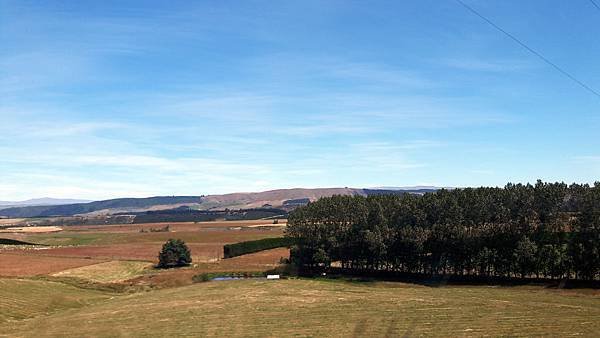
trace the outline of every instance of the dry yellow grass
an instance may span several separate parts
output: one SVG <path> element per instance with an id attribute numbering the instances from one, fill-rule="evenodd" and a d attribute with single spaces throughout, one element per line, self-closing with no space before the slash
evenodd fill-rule
<path id="1" fill-rule="evenodd" d="M 7 322 L 14 323 L 8 325 L 19 325 L 20 320 L 36 317 L 49 315 L 57 311 L 79 308 L 100 300 L 105 300 L 115 295 L 99 291 L 79 288 L 61 283 L 37 280 L 17 279 L 4 279 L 0 278 L 0 336 L 7 331 L 5 326 Z"/>
<path id="2" fill-rule="evenodd" d="M 432 336 L 445 337 L 468 336 L 565 336 L 572 335 L 595 337 L 600 331 L 600 297 L 559 291 L 550 291 L 537 287 L 488 287 L 482 286 L 440 287 L 436 288 L 402 283 L 351 283 L 336 281 L 300 280 L 262 281 L 242 280 L 225 282 L 210 282 L 176 288 L 157 290 L 121 296 L 96 302 L 76 309 L 55 311 L 51 314 L 23 321 L 10 322 L 0 327 L 7 336 L 37 337 L 48 336 L 59 337 L 70 335 L 91 337 L 106 336 L 195 336 L 245 337 L 250 336 L 284 337 L 293 336 L 334 337 Z M 22 307 L 17 304 L 19 288 L 11 288 L 16 294 L 10 296 L 17 308 L 4 307 L 5 316 Z M 35 299 L 43 303 L 43 294 Z M 0 299 L 6 295 L 0 288 Z"/>

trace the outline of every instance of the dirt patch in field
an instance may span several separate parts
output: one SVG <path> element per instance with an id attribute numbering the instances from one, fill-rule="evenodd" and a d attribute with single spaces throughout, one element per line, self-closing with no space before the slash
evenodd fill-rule
<path id="1" fill-rule="evenodd" d="M 18 252 L 14 251 L 8 252 L 0 252 L 0 276 L 32 276 L 53 273 L 73 268 L 100 263 L 103 260 L 69 257 L 50 257 L 37 255 L 22 251 Z"/>
<path id="2" fill-rule="evenodd" d="M 41 233 L 58 232 L 63 230 L 62 228 L 55 226 L 33 226 L 31 227 L 16 227 L 0 228 L 0 233 Z"/>

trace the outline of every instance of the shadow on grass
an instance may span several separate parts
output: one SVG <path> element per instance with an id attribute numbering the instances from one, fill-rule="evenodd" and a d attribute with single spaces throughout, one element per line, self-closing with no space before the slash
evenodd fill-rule
<path id="1" fill-rule="evenodd" d="M 353 270 L 337 268 L 330 268 L 324 275 L 322 271 L 310 271 L 304 270 L 298 271 L 298 276 L 323 280 L 341 280 L 353 283 L 372 283 L 378 281 L 383 281 L 400 282 L 420 285 L 430 287 L 441 287 L 451 285 L 476 285 L 499 286 L 538 286 L 555 289 L 576 289 L 583 288 L 600 289 L 600 280 L 584 280 L 562 279 L 536 278 L 526 278 L 491 276 L 459 275 L 438 275 L 407 273 L 387 271 L 357 270 Z"/>
<path id="2" fill-rule="evenodd" d="M 45 246 L 47 245 L 27 242 L 11 239 L 4 238 L 0 238 L 0 245 L 26 245 L 41 246 Z"/>

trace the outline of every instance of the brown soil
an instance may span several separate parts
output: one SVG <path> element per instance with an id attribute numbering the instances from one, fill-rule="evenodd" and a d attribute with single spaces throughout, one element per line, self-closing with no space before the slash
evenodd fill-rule
<path id="1" fill-rule="evenodd" d="M 34 255 L 21 251 L 0 252 L 0 276 L 32 276 L 53 273 L 72 268 L 90 265 L 102 262 L 102 260 L 96 259 L 89 259 L 69 257 L 49 257 Z"/>

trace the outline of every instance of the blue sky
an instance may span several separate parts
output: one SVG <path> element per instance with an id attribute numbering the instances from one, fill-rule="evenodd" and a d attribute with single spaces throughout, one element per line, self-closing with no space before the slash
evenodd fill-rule
<path id="1" fill-rule="evenodd" d="M 44 196 L 98 199 L 129 196 L 192 195 L 298 187 L 361 187 L 423 185 L 457 186 L 503 185 L 507 182 L 532 182 L 536 180 L 590 182 L 600 179 L 600 99 L 579 87 L 452 0 L 364 1 L 14 1 L 0 0 L 0 201 Z M 600 86 L 600 12 L 588 1 L 464 1 L 597 91 Z"/>

